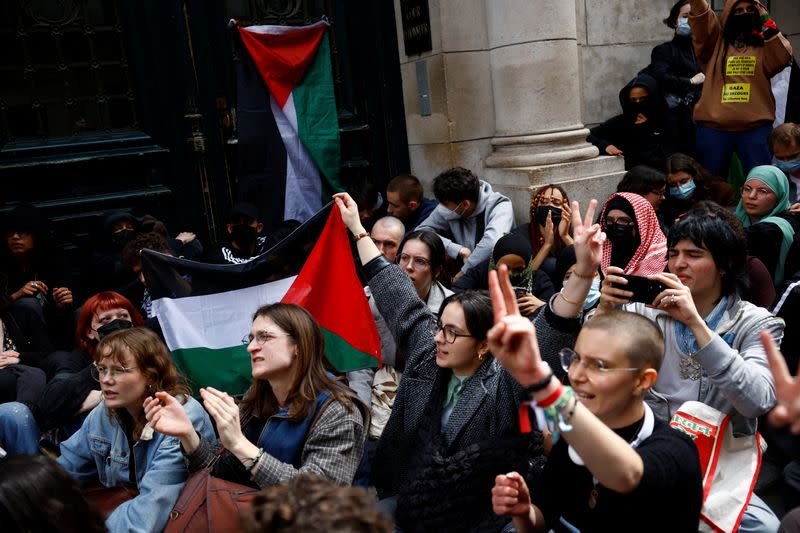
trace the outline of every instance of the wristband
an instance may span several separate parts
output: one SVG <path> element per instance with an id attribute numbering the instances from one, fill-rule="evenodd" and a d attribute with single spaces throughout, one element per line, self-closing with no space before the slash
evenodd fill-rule
<path id="1" fill-rule="evenodd" d="M 260 448 L 257 454 L 253 457 L 252 461 L 248 467 L 247 465 L 247 472 L 251 472 L 265 452 L 263 448 Z"/>
<path id="2" fill-rule="evenodd" d="M 550 407 L 553 404 L 560 398 L 564 390 L 564 386 L 559 382 L 557 389 L 547 397 L 540 401 L 535 402 L 537 407 L 546 408 Z"/>
<path id="3" fill-rule="evenodd" d="M 354 236 L 355 243 L 356 242 L 357 242 L 363 238 L 369 236 L 369 233 L 365 231 Z"/>
<path id="4" fill-rule="evenodd" d="M 529 386 L 524 388 L 524 392 L 529 395 L 542 390 L 546 388 L 550 383 L 551 379 L 554 377 L 554 373 L 551 369 L 548 375 L 544 379 Z"/>

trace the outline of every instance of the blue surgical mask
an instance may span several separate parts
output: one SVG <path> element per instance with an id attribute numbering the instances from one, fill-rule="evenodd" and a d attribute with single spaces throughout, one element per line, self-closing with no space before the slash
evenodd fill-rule
<path id="1" fill-rule="evenodd" d="M 690 26 L 688 22 L 688 18 L 678 18 L 677 23 L 676 29 L 675 31 L 678 36 L 688 37 L 692 35 L 692 31 Z"/>
<path id="2" fill-rule="evenodd" d="M 692 197 L 696 189 L 696 185 L 692 179 L 683 185 L 675 187 L 670 187 L 669 190 L 670 196 L 683 200 L 688 199 Z"/>
<path id="3" fill-rule="evenodd" d="M 800 159 L 794 159 L 796 160 L 784 161 L 776 161 L 774 165 L 775 166 L 786 174 L 787 176 L 793 174 L 800 172 Z"/>
<path id="4" fill-rule="evenodd" d="M 584 302 L 583 309 L 587 310 L 593 307 L 598 301 L 600 297 L 600 280 L 599 276 L 595 276 L 592 282 L 590 290 Z"/>

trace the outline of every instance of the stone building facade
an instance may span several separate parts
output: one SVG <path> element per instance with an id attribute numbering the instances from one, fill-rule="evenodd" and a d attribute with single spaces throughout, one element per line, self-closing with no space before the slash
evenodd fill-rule
<path id="1" fill-rule="evenodd" d="M 652 47 L 671 38 L 673 32 L 662 24 L 674 0 L 428 0 L 433 50 L 416 55 L 404 54 L 400 0 L 394 0 L 411 170 L 427 185 L 443 169 L 456 165 L 468 167 L 513 199 L 519 224 L 528 221 L 527 207 L 531 190 L 550 182 L 562 183 L 584 206 L 590 197 L 603 198 L 611 192 L 624 171 L 622 158 L 599 156 L 596 148 L 585 142 L 588 127 L 619 113 L 618 91 L 649 61 Z M 800 48 L 800 3 L 796 0 L 771 0 L 768 4 L 774 19 L 793 44 L 796 57 Z M 724 0 L 715 0 L 715 8 L 721 9 Z"/>

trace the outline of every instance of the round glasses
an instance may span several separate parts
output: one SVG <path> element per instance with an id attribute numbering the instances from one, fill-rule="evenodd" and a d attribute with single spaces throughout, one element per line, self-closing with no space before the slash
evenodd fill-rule
<path id="1" fill-rule="evenodd" d="M 132 373 L 132 371 L 139 367 L 130 367 L 128 368 L 117 365 L 118 366 L 108 367 L 93 363 L 91 367 L 90 372 L 93 378 L 94 379 L 99 382 L 103 377 L 109 376 L 113 379 L 123 378 Z"/>
<path id="2" fill-rule="evenodd" d="M 573 350 L 569 348 L 563 348 L 559 353 L 560 360 L 562 368 L 567 372 L 572 368 L 577 366 L 583 364 L 586 372 L 590 375 L 604 375 L 611 372 L 620 371 L 627 371 L 629 372 L 642 370 L 639 368 L 627 367 L 623 368 L 619 367 L 613 368 L 608 367 L 602 360 L 588 357 L 583 357 Z"/>
<path id="3" fill-rule="evenodd" d="M 248 345 L 252 342 L 255 341 L 257 345 L 262 346 L 266 343 L 274 340 L 280 337 L 292 337 L 292 335 L 287 333 L 283 333 L 277 334 L 265 331 L 258 331 L 255 336 L 251 334 L 247 334 L 240 340 L 244 345 Z"/>
<path id="4" fill-rule="evenodd" d="M 472 335 L 466 334 L 458 333 L 453 326 L 443 325 L 438 321 L 433 328 L 433 332 L 434 336 L 440 331 L 442 331 L 443 337 L 446 343 L 453 344 L 457 338 L 462 337 L 473 337 Z"/>
<path id="5" fill-rule="evenodd" d="M 406 265 L 411 261 L 412 267 L 416 270 L 423 270 L 428 268 L 431 266 L 431 262 L 425 258 L 421 257 L 413 257 L 404 253 L 399 256 L 399 265 Z"/>

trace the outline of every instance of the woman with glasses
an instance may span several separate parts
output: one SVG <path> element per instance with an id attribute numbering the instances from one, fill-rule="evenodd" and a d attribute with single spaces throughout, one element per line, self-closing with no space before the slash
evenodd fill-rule
<path id="1" fill-rule="evenodd" d="M 287 481 L 303 473 L 318 475 L 340 484 L 352 484 L 362 461 L 368 418 L 366 409 L 350 390 L 334 377 L 325 357 L 322 331 L 312 316 L 302 306 L 278 303 L 261 307 L 255 313 L 250 333 L 244 340 L 251 360 L 253 383 L 238 406 L 229 394 L 210 387 L 200 390 L 204 405 L 215 421 L 223 451 L 220 456 L 217 452 L 217 439 L 198 434 L 185 412 L 168 392 L 160 392 L 145 402 L 146 416 L 156 431 L 179 438 L 191 472 L 213 464 L 213 475 L 235 482 L 261 488 Z"/>
<path id="2" fill-rule="evenodd" d="M 427 304 L 432 313 L 437 314 L 444 299 L 454 293 L 445 287 L 439 280 L 443 270 L 446 256 L 444 245 L 438 235 L 430 231 L 424 230 L 416 230 L 405 236 L 398 249 L 397 262 L 402 270 L 408 275 L 420 299 Z"/>
<path id="3" fill-rule="evenodd" d="M 170 353 L 156 334 L 144 328 L 133 328 L 112 333 L 104 337 L 97 346 L 90 372 L 100 383 L 103 401 L 91 411 L 78 431 L 62 444 L 58 463 L 82 485 L 98 483 L 105 487 L 124 486 L 138 491 L 138 495 L 117 507 L 105 520 L 109 531 L 162 531 L 188 476 L 178 439 L 154 432 L 145 417 L 144 402 L 158 391 L 171 397 L 195 430 L 206 439 L 214 439 L 214 432 L 210 419 L 199 403 L 191 397 L 190 389 L 174 365 Z"/>
<path id="4" fill-rule="evenodd" d="M 788 179 L 782 171 L 771 165 L 763 165 L 752 168 L 742 188 L 742 197 L 736 209 L 736 215 L 743 224 L 747 238 L 748 253 L 762 261 L 772 276 L 775 287 L 779 287 L 785 278 L 792 276 L 794 272 L 785 272 L 786 263 L 797 227 L 797 222 L 788 212 L 790 205 Z"/>
<path id="5" fill-rule="evenodd" d="M 707 204 L 692 209 L 670 229 L 668 244 L 668 271 L 647 276 L 652 280 L 662 283 L 665 288 L 648 304 L 628 303 L 633 294 L 625 289 L 626 280 L 620 276 L 622 269 L 609 267 L 601 288 L 601 300 L 597 310 L 597 316 L 622 304 L 626 310 L 641 314 L 655 322 L 664 335 L 665 357 L 652 392 L 646 399 L 659 419 L 668 420 L 685 401 L 699 401 L 731 416 L 730 421 L 734 435 L 754 435 L 758 418 L 768 412 L 776 402 L 775 388 L 759 333 L 767 330 L 777 343 L 783 337 L 784 321 L 765 310 L 741 299 L 741 294 L 746 285 L 746 242 L 720 212 L 722 207 Z M 753 525 L 764 524 L 763 531 L 776 531 L 779 523 L 763 501 L 753 494 L 740 530 L 752 531 Z"/>
<path id="6" fill-rule="evenodd" d="M 603 244 L 601 271 L 604 275 L 610 266 L 621 268 L 625 273 L 640 276 L 662 272 L 665 266 L 666 239 L 660 227 L 658 220 L 651 204 L 640 195 L 626 192 L 611 194 L 603 207 L 599 220 L 607 238 Z"/>
<path id="7" fill-rule="evenodd" d="M 398 266 L 388 262 L 370 239 L 357 239 L 357 249 L 375 301 L 407 362 L 389 420 L 381 436 L 372 468 L 372 480 L 387 511 L 393 513 L 400 528 L 419 530 L 499 530 L 507 520 L 494 515 L 487 495 L 496 472 L 526 467 L 528 445 L 536 452 L 541 434 L 520 435 L 517 411 L 522 392 L 512 378 L 501 369 L 488 350 L 486 334 L 492 323 L 491 302 L 485 293 L 473 291 L 452 295 L 442 303 L 437 319 L 420 298 L 414 285 Z M 364 232 L 358 217 L 358 207 L 349 195 L 343 193 L 333 196 L 346 225 L 354 236 Z M 412 255 L 406 245 L 404 252 Z"/>

